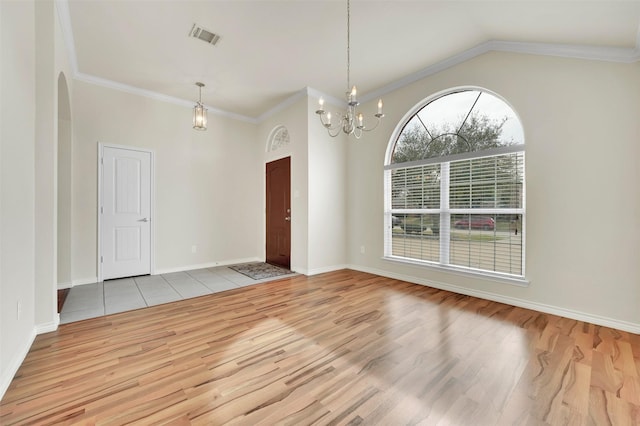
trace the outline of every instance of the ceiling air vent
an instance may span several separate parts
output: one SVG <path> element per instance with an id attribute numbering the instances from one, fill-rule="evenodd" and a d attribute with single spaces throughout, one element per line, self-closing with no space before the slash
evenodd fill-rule
<path id="1" fill-rule="evenodd" d="M 220 39 L 220 36 L 201 27 L 196 24 L 194 24 L 188 36 L 199 39 L 215 46 Z"/>

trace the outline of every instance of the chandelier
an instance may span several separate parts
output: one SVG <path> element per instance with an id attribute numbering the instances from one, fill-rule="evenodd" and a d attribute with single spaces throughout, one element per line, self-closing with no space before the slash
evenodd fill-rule
<path id="1" fill-rule="evenodd" d="M 363 132 L 374 130 L 380 123 L 381 119 L 384 115 L 382 109 L 383 106 L 382 99 L 378 99 L 377 112 L 374 116 L 377 120 L 373 127 L 367 128 L 364 123 L 364 115 L 356 110 L 359 104 L 357 97 L 357 89 L 355 85 L 351 87 L 350 78 L 350 0 L 347 0 L 347 89 L 346 93 L 347 107 L 346 112 L 342 113 L 339 120 L 334 125 L 332 122 L 332 113 L 324 110 L 324 100 L 321 96 L 319 100 L 319 109 L 315 111 L 319 116 L 322 125 L 327 129 L 328 133 L 331 137 L 336 137 L 340 132 L 340 128 L 346 135 L 354 135 L 358 140 L 362 136 Z"/>
<path id="2" fill-rule="evenodd" d="M 193 128 L 197 130 L 207 130 L 207 110 L 202 103 L 201 98 L 201 90 L 205 85 L 199 81 L 194 84 L 199 87 L 199 99 L 194 107 L 193 116 Z"/>

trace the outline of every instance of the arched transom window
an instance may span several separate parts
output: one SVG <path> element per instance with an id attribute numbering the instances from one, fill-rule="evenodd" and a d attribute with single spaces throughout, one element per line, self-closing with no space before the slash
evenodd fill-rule
<path id="1" fill-rule="evenodd" d="M 290 143 L 290 138 L 289 133 L 286 127 L 282 125 L 276 127 L 271 131 L 268 142 L 267 152 L 275 151 Z"/>
<path id="2" fill-rule="evenodd" d="M 452 90 L 429 98 L 417 106 L 397 128 L 396 136 L 390 141 L 385 168 L 385 257 L 392 259 L 488 274 L 505 275 L 518 279 L 524 279 L 525 196 L 524 151 L 524 132 L 518 116 L 507 103 L 496 95 L 484 90 L 474 88 Z"/>

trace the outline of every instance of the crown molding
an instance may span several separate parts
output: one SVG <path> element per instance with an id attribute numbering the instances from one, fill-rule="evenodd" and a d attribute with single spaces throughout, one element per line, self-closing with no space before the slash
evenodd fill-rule
<path id="1" fill-rule="evenodd" d="M 592 46 L 573 45 L 500 41 L 487 41 L 444 60 L 369 93 L 361 97 L 362 102 L 368 102 L 415 82 L 481 55 L 493 51 L 538 55 L 612 62 L 631 63 L 640 61 L 640 27 L 635 48 L 600 47 Z"/>
<path id="2" fill-rule="evenodd" d="M 636 48 L 604 47 L 560 44 L 516 42 L 495 40 L 487 41 L 416 72 L 362 96 L 360 101 L 368 102 L 420 80 L 486 53 L 493 51 L 539 55 L 613 62 L 632 63 L 640 61 L 640 25 L 636 37 Z M 191 108 L 193 102 L 82 73 L 79 71 L 71 22 L 68 0 L 55 0 L 65 45 L 68 52 L 74 79 L 149 98 Z M 323 97 L 326 102 L 338 106 L 343 105 L 345 101 L 309 87 L 305 87 L 267 111 L 254 118 L 205 105 L 211 113 L 225 117 L 256 124 L 261 122 L 292 105 L 306 95 L 318 98 Z"/>
<path id="3" fill-rule="evenodd" d="M 307 95 L 307 91 L 305 87 L 294 94 L 278 104 L 274 107 L 268 110 L 260 115 L 256 118 L 256 122 L 258 123 L 262 122 L 268 118 L 287 108 L 291 106 L 301 99 Z"/>
<path id="4" fill-rule="evenodd" d="M 149 98 L 171 103 L 181 106 L 188 107 L 193 107 L 192 102 L 169 96 L 160 94 L 156 92 L 143 89 L 133 86 L 124 84 L 110 80 L 83 73 L 77 73 L 74 78 L 79 81 L 112 89 Z"/>
<path id="5" fill-rule="evenodd" d="M 77 56 L 70 15 L 68 0 L 55 0 L 55 4 L 58 14 L 65 46 L 67 50 L 74 79 L 83 82 L 153 99 L 174 104 L 180 106 L 191 108 L 194 106 L 194 102 L 162 94 L 155 92 L 80 72 L 78 67 Z M 254 124 L 258 124 L 258 119 L 240 114 L 230 112 L 217 108 L 206 105 L 208 112 L 221 116 Z"/>
<path id="6" fill-rule="evenodd" d="M 346 101 L 345 98 L 340 99 L 333 96 L 307 86 L 306 91 L 308 96 L 313 97 L 318 99 L 323 98 L 326 104 L 331 104 L 335 106 L 344 106 Z"/>
<path id="7" fill-rule="evenodd" d="M 504 41 L 487 41 L 488 50 L 550 56 L 556 56 L 568 58 L 594 60 L 612 62 L 633 63 L 639 60 L 639 56 L 638 47 L 634 48 L 605 47 L 599 46 L 590 46 L 559 44 L 537 43 L 514 42 Z"/>
<path id="8" fill-rule="evenodd" d="M 342 100 L 313 88 L 307 86 L 294 94 L 256 118 L 256 122 L 260 123 L 261 122 L 283 110 L 291 106 L 304 97 L 323 98 L 326 104 L 330 104 L 336 106 L 344 106 L 345 101 L 343 98 Z"/>
<path id="9" fill-rule="evenodd" d="M 180 106 L 191 108 L 194 106 L 194 102 L 162 94 L 152 91 L 94 76 L 82 73 L 78 73 L 73 77 L 79 81 L 112 89 L 135 95 L 141 96 L 160 101 L 174 104 Z M 247 122 L 254 124 L 258 123 L 258 119 L 222 110 L 205 104 L 208 112 L 221 116 Z"/>

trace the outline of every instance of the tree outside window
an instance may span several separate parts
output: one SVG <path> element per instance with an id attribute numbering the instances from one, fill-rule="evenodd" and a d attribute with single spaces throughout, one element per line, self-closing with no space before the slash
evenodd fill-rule
<path id="1" fill-rule="evenodd" d="M 469 89 L 454 91 L 427 101 L 402 127 L 392 149 L 385 171 L 387 181 L 385 199 L 389 227 L 385 231 L 385 256 L 436 265 L 524 277 L 524 140 L 522 127 L 515 113 L 502 99 L 484 90 Z"/>

